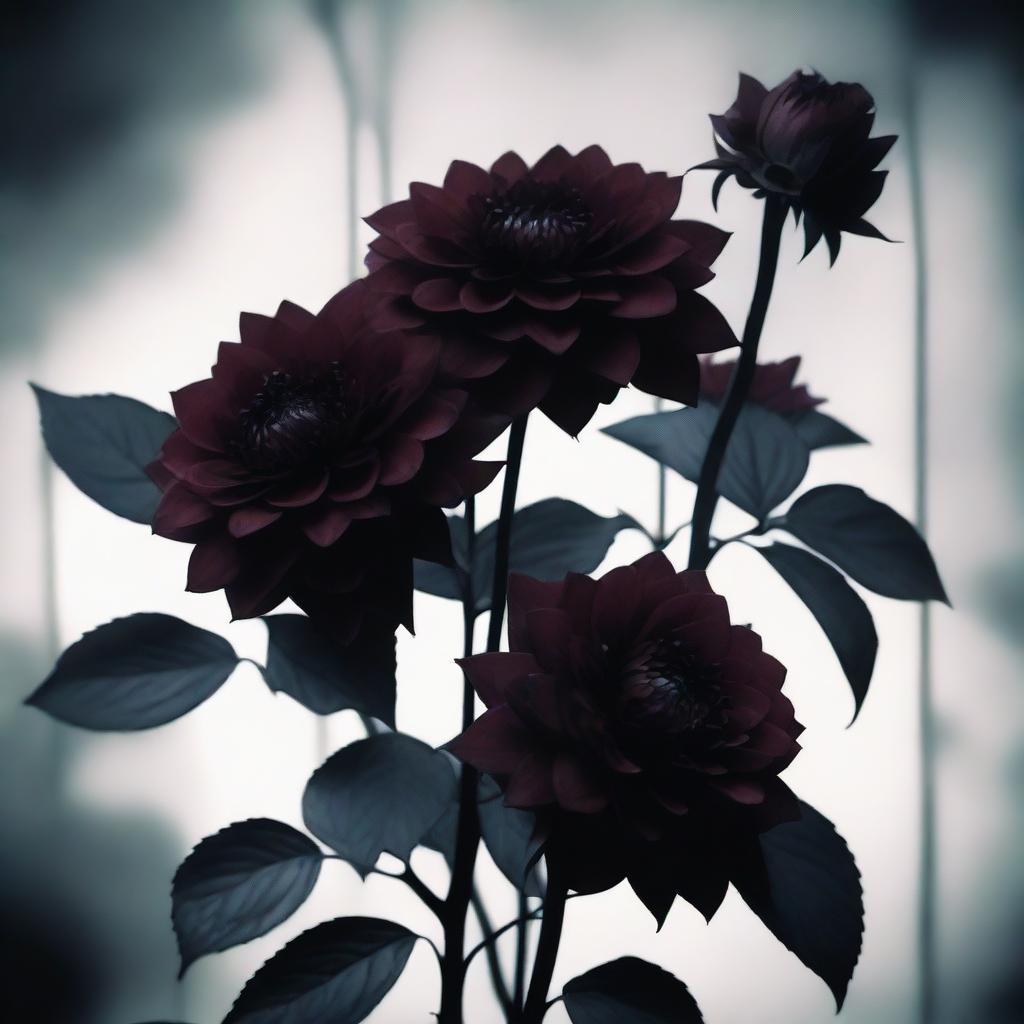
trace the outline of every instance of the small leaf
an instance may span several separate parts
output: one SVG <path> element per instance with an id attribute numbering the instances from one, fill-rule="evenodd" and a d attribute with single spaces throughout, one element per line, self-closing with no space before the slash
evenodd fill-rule
<path id="1" fill-rule="evenodd" d="M 635 957 L 624 957 L 594 968 L 564 985 L 563 999 L 572 1024 L 702 1024 L 703 1018 L 697 1005 L 685 984 L 660 967 Z"/>
<path id="2" fill-rule="evenodd" d="M 230 676 L 239 662 L 230 644 L 221 637 L 169 615 L 153 613 L 140 613 L 110 622 L 88 633 L 63 653 L 52 673 L 26 702 L 67 723 L 95 730 L 121 731 L 138 730 L 165 724 L 183 715 L 211 696 Z"/>
<path id="3" fill-rule="evenodd" d="M 756 549 L 777 571 L 812 613 L 834 649 L 854 696 L 856 719 L 865 698 L 872 677 L 878 646 L 878 639 L 872 617 L 865 603 L 838 571 L 811 553 L 792 546 L 776 542 Z"/>
<path id="4" fill-rule="evenodd" d="M 310 778 L 303 796 L 303 817 L 309 830 L 338 853 L 365 877 L 385 851 L 404 862 L 455 799 L 456 780 L 446 755 L 409 736 L 398 733 L 388 733 L 356 741 L 331 756 Z"/>
<path id="5" fill-rule="evenodd" d="M 80 490 L 109 511 L 138 523 L 151 524 L 161 491 L 145 472 L 145 467 L 156 458 L 164 442 L 177 425 L 174 417 L 133 399 L 117 395 L 63 396 L 33 385 L 40 412 L 44 440 L 51 457 Z"/>
<path id="6" fill-rule="evenodd" d="M 948 600 L 928 546 L 911 524 L 888 506 L 871 498 L 859 488 L 847 485 L 827 485 L 810 490 L 795 501 L 780 525 L 808 546 L 834 563 L 858 583 L 883 596 L 909 600 Z"/>
<path id="7" fill-rule="evenodd" d="M 831 823 L 811 806 L 801 801 L 801 820 L 779 825 L 759 837 L 760 860 L 734 877 L 734 883 L 745 901 L 779 940 L 830 987 L 840 1010 L 860 953 L 863 929 L 863 902 L 860 876 L 849 848 Z"/>
<path id="8" fill-rule="evenodd" d="M 374 918 L 348 917 L 323 923 L 299 935 L 259 968 L 241 992 L 222 1024 L 360 1024 L 392 988 L 404 968 L 418 936 L 398 924 Z"/>
<path id="9" fill-rule="evenodd" d="M 172 884 L 172 919 L 182 961 L 179 978 L 194 961 L 205 954 L 221 951 L 262 936 L 288 918 L 308 897 L 318 877 L 323 857 L 315 842 L 287 824 L 268 819 L 253 819 L 233 824 L 200 842 L 179 867 Z"/>
<path id="10" fill-rule="evenodd" d="M 329 635 L 303 615 L 280 614 L 263 617 L 269 632 L 267 662 L 264 676 L 271 691 L 286 693 L 307 708 L 318 714 L 327 715 L 341 710 L 352 709 L 379 719 L 394 729 L 396 681 L 395 638 L 393 633 L 381 635 L 368 633 L 351 646 L 341 647 Z"/>
<path id="11" fill-rule="evenodd" d="M 480 777 L 478 802 L 481 832 L 488 851 L 495 863 L 512 885 L 528 896 L 542 897 L 545 891 L 538 877 L 534 855 L 540 844 L 535 838 L 535 816 L 530 812 L 506 806 L 498 784 L 489 776 L 484 775 Z"/>
<path id="12" fill-rule="evenodd" d="M 462 595 L 459 573 L 455 568 L 428 561 L 416 559 L 414 563 L 414 583 L 416 590 L 444 598 L 461 601 Z M 450 534 L 452 550 L 456 566 L 464 568 L 467 562 L 467 533 L 465 520 L 462 516 L 450 515 L 447 519 Z"/>
<path id="13" fill-rule="evenodd" d="M 550 498 L 520 509 L 514 515 L 510 556 L 510 570 L 546 580 L 562 579 L 569 572 L 590 573 L 603 561 L 614 539 L 622 529 L 639 527 L 634 519 L 623 513 L 610 517 L 601 516 L 567 499 Z M 477 533 L 474 547 L 473 584 L 477 614 L 489 610 L 493 578 L 497 523 L 493 522 Z M 462 593 L 457 570 L 418 561 L 415 568 L 416 587 L 421 591 L 450 599 L 462 600 Z M 468 564 L 468 546 L 464 518 L 457 516 L 448 517 L 456 565 L 464 569 Z"/>
<path id="14" fill-rule="evenodd" d="M 730 439 L 717 484 L 718 493 L 760 521 L 791 494 L 803 479 L 809 463 L 809 448 L 783 416 L 757 405 L 748 405 L 742 410 Z M 706 450 L 719 415 L 719 407 L 705 400 L 699 407 L 639 416 L 603 429 L 605 433 L 639 450 L 693 482 L 698 481 Z"/>
<path id="15" fill-rule="evenodd" d="M 787 420 L 811 451 L 823 448 L 867 444 L 867 440 L 837 420 L 815 409 L 807 409 L 786 415 Z"/>

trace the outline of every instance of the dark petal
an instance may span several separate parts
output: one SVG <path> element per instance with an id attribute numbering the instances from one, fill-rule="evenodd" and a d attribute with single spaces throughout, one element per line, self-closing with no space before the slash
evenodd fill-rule
<path id="1" fill-rule="evenodd" d="M 424 234 L 453 239 L 464 243 L 474 226 L 473 221 L 464 205 L 458 202 L 453 195 L 438 187 L 421 182 L 412 182 L 409 188 L 410 197 L 418 226 Z"/>
<path id="2" fill-rule="evenodd" d="M 524 356 L 511 360 L 487 380 L 476 387 L 476 393 L 481 403 L 511 418 L 527 413 L 538 406 L 548 393 L 552 385 L 553 366 L 541 359 Z"/>
<path id="3" fill-rule="evenodd" d="M 724 776 L 709 779 L 709 785 L 735 803 L 745 806 L 752 806 L 762 804 L 765 800 L 765 788 L 762 782 L 753 778 L 734 777 Z"/>
<path id="4" fill-rule="evenodd" d="M 508 593 L 509 645 L 512 650 L 523 651 L 528 649 L 528 637 L 526 625 L 526 617 L 529 612 L 541 608 L 556 608 L 560 606 L 564 587 L 564 582 L 547 582 L 517 573 L 509 573 Z"/>
<path id="5" fill-rule="evenodd" d="M 241 568 L 241 560 L 237 543 L 228 535 L 221 535 L 198 542 L 192 552 L 188 567 L 187 590 L 194 593 L 203 593 L 215 591 L 229 585 L 238 575 Z"/>
<path id="6" fill-rule="evenodd" d="M 694 907 L 710 922 L 725 898 L 729 882 L 726 860 L 717 850 L 705 849 L 700 843 L 682 858 L 676 874 L 676 892 Z"/>
<path id="7" fill-rule="evenodd" d="M 460 160 L 453 160 L 449 167 L 444 180 L 444 188 L 462 200 L 474 194 L 487 194 L 492 190 L 493 184 L 491 177 L 486 171 L 476 165 Z"/>
<path id="8" fill-rule="evenodd" d="M 667 581 L 676 579 L 676 570 L 668 558 L 662 551 L 650 552 L 633 563 L 633 568 L 643 587 L 648 588 Z"/>
<path id="9" fill-rule="evenodd" d="M 338 541 L 352 523 L 353 517 L 344 506 L 330 505 L 317 510 L 314 517 L 304 525 L 303 531 L 308 538 L 319 547 L 324 548 L 329 547 Z"/>
<path id="10" fill-rule="evenodd" d="M 616 329 L 614 324 L 606 330 L 589 332 L 580 348 L 580 361 L 588 370 L 621 387 L 626 387 L 632 380 L 640 363 L 641 355 L 640 339 L 634 331 L 627 329 Z"/>
<path id="11" fill-rule="evenodd" d="M 496 160 L 491 167 L 491 174 L 499 176 L 508 186 L 528 174 L 528 168 L 524 161 L 514 151 L 508 151 Z"/>
<path id="12" fill-rule="evenodd" d="M 557 181 L 564 176 L 573 159 L 567 150 L 562 145 L 555 145 L 544 154 L 534 165 L 530 171 L 530 177 L 537 181 Z"/>
<path id="13" fill-rule="evenodd" d="M 510 690 L 532 673 L 540 672 L 540 667 L 532 654 L 518 652 L 493 652 L 456 660 L 479 697 L 488 708 L 508 702 Z"/>
<path id="14" fill-rule="evenodd" d="M 295 331 L 301 331 L 310 325 L 315 319 L 315 315 L 302 307 L 288 300 L 284 300 L 280 304 L 274 317 Z"/>
<path id="15" fill-rule="evenodd" d="M 239 335 L 242 345 L 264 351 L 271 351 L 275 349 L 274 341 L 280 332 L 279 323 L 273 318 L 260 313 L 242 312 L 239 317 Z"/>
<path id="16" fill-rule="evenodd" d="M 739 77 L 739 85 L 736 99 L 732 108 L 737 115 L 750 122 L 755 122 L 759 114 L 761 105 L 769 93 L 766 87 L 757 79 L 747 74 L 740 72 Z"/>
<path id="17" fill-rule="evenodd" d="M 876 227 L 862 218 L 853 223 L 847 225 L 843 228 L 849 233 L 872 238 L 888 242 L 893 242 L 894 240 L 885 235 Z"/>
<path id="18" fill-rule="evenodd" d="M 649 394 L 690 405 L 696 405 L 699 392 L 699 366 L 696 356 L 679 344 L 678 339 L 658 336 L 641 340 L 641 359 L 631 382 L 634 387 Z"/>
<path id="19" fill-rule="evenodd" d="M 577 320 L 557 320 L 553 318 L 528 320 L 522 325 L 523 334 L 531 338 L 542 348 L 555 355 L 561 355 L 570 349 L 579 338 L 581 329 Z"/>
<path id="20" fill-rule="evenodd" d="M 647 274 L 659 270 L 679 257 L 690 248 L 689 242 L 677 232 L 666 230 L 649 235 L 631 245 L 616 255 L 616 272 L 628 275 Z"/>
<path id="21" fill-rule="evenodd" d="M 447 335 L 441 352 L 440 371 L 446 377 L 460 381 L 482 379 L 492 375 L 508 362 L 511 354 L 509 346 L 483 338 L 452 333 Z"/>
<path id="22" fill-rule="evenodd" d="M 546 753 L 535 752 L 524 759 L 511 775 L 505 787 L 505 802 L 507 806 L 525 809 L 529 809 L 553 803 L 555 799 L 552 781 L 552 761 Z"/>
<path id="23" fill-rule="evenodd" d="M 514 711 L 504 703 L 488 710 L 471 724 L 465 731 L 448 745 L 448 749 L 461 760 L 482 771 L 504 775 L 510 775 L 534 749 L 533 740 Z"/>
<path id="24" fill-rule="evenodd" d="M 634 566 L 620 566 L 610 571 L 598 580 L 592 611 L 594 629 L 597 636 L 609 646 L 621 641 L 629 640 L 642 591 L 640 576 Z"/>
<path id="25" fill-rule="evenodd" d="M 403 295 L 380 302 L 370 311 L 370 322 L 373 329 L 382 332 L 405 330 L 422 326 L 426 321 L 422 316 Z"/>
<path id="26" fill-rule="evenodd" d="M 398 295 L 405 295 L 413 292 L 423 281 L 423 270 L 413 265 L 400 262 L 387 263 L 375 270 L 366 278 L 367 288 L 374 293 Z M 334 313 L 332 309 L 332 319 Z"/>
<path id="27" fill-rule="evenodd" d="M 236 407 L 244 407 L 261 388 L 266 377 L 276 369 L 281 369 L 280 361 L 268 354 L 252 347 L 237 343 L 221 342 L 218 348 L 217 361 L 213 368 L 213 378 L 235 399 Z"/>
<path id="28" fill-rule="evenodd" d="M 691 352 L 698 353 L 715 352 L 737 346 L 739 342 L 722 313 L 705 296 L 692 292 L 679 294 L 677 308 L 672 317 L 672 324 L 679 344 Z"/>
<path id="29" fill-rule="evenodd" d="M 295 508 L 309 505 L 316 501 L 325 493 L 329 479 L 329 474 L 326 468 L 317 468 L 295 479 L 278 485 L 266 494 L 266 502 L 282 508 Z"/>
<path id="30" fill-rule="evenodd" d="M 263 529 L 279 520 L 284 513 L 279 509 L 270 509 L 257 505 L 239 507 L 231 512 L 228 521 L 228 529 L 230 534 L 236 538 L 246 537 Z"/>
<path id="31" fill-rule="evenodd" d="M 463 493 L 460 502 L 468 496 L 474 495 L 485 489 L 495 478 L 500 470 L 506 465 L 502 461 L 482 461 L 474 460 L 453 467 L 453 474 L 459 482 Z"/>
<path id="32" fill-rule="evenodd" d="M 704 266 L 710 266 L 715 262 L 732 234 L 704 222 L 695 220 L 674 220 L 666 227 L 678 238 L 688 244 L 687 258 L 696 261 Z"/>
<path id="33" fill-rule="evenodd" d="M 658 862 L 653 863 L 646 859 L 638 868 L 632 869 L 627 877 L 629 884 L 638 898 L 655 919 L 658 931 L 660 931 L 676 898 L 676 891 L 675 873 L 665 864 L 660 862 L 660 857 Z"/>
<path id="34" fill-rule="evenodd" d="M 506 306 L 512 299 L 513 294 L 511 289 L 503 283 L 487 283 L 475 280 L 471 280 L 461 286 L 459 294 L 459 301 L 462 307 L 471 313 L 478 314 L 492 313 Z"/>
<path id="35" fill-rule="evenodd" d="M 608 796 L 601 786 L 599 781 L 572 755 L 564 752 L 555 756 L 552 772 L 552 783 L 556 799 L 560 807 L 571 812 L 589 814 L 598 813 L 608 807 Z"/>
<path id="36" fill-rule="evenodd" d="M 410 225 L 401 225 L 397 232 L 397 241 L 407 253 L 418 261 L 431 267 L 442 268 L 471 268 L 474 263 L 474 257 L 454 241 L 444 238 L 426 236 L 420 233 L 417 227 Z"/>
<path id="37" fill-rule="evenodd" d="M 542 667 L 550 671 L 557 671 L 567 663 L 572 632 L 571 622 L 566 612 L 559 608 L 541 608 L 527 612 L 525 616 L 525 624 L 528 641 L 528 649 L 532 651 Z"/>
<path id="38" fill-rule="evenodd" d="M 349 502 L 364 498 L 372 492 L 378 481 L 380 472 L 380 464 L 377 458 L 373 457 L 361 464 L 350 468 L 336 469 L 331 474 L 328 495 L 334 502 Z"/>
<path id="39" fill-rule="evenodd" d="M 162 497 L 156 510 L 153 522 L 153 533 L 175 540 L 189 541 L 195 539 L 194 535 L 197 527 L 210 521 L 217 515 L 217 510 L 182 484 L 175 481 Z"/>
<path id="40" fill-rule="evenodd" d="M 563 311 L 569 309 L 579 301 L 581 294 L 580 287 L 574 284 L 564 285 L 544 285 L 528 282 L 521 282 L 515 288 L 516 297 L 535 309 L 547 311 Z"/>
<path id="41" fill-rule="evenodd" d="M 234 405 L 229 394 L 220 384 L 212 379 L 195 382 L 171 394 L 172 402 L 182 432 L 190 441 L 210 451 L 221 452 L 226 449 L 237 427 L 237 413 L 233 412 Z"/>
<path id="42" fill-rule="evenodd" d="M 423 443 L 410 437 L 398 434 L 387 439 L 380 452 L 381 466 L 379 482 L 380 486 L 396 486 L 407 482 L 413 478 L 423 464 L 424 456 L 424 448 Z"/>
<path id="43" fill-rule="evenodd" d="M 585 389 L 580 381 L 574 382 L 556 383 L 539 404 L 540 410 L 560 428 L 572 437 L 576 437 L 585 426 L 589 423 L 602 399 L 591 389 Z"/>
<path id="44" fill-rule="evenodd" d="M 402 200 L 383 207 L 364 219 L 367 224 L 379 233 L 389 238 L 397 239 L 398 229 L 414 221 L 415 217 L 412 200 Z"/>
<path id="45" fill-rule="evenodd" d="M 296 562 L 298 550 L 293 542 L 277 544 L 267 544 L 260 550 L 257 558 L 249 557 L 242 572 L 235 581 L 226 588 L 226 595 L 234 619 L 251 618 L 266 614 L 273 609 L 287 597 L 286 577 Z"/>
<path id="46" fill-rule="evenodd" d="M 402 432 L 421 441 L 433 440 L 445 434 L 456 424 L 467 399 L 466 392 L 453 390 L 427 395 L 402 418 L 397 425 Z"/>

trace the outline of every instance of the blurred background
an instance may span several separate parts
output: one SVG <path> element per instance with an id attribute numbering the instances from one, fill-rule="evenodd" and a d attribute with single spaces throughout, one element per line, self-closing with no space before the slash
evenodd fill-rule
<path id="1" fill-rule="evenodd" d="M 113 736 L 78 733 L 20 705 L 64 647 L 97 624 L 139 610 L 166 611 L 229 636 L 241 654 L 261 658 L 266 640 L 260 624 L 231 623 L 222 596 L 183 593 L 187 549 L 95 507 L 46 462 L 28 380 L 71 394 L 117 391 L 169 409 L 167 392 L 206 374 L 218 341 L 235 339 L 239 310 L 272 312 L 283 297 L 315 309 L 361 270 L 360 251 L 371 233 L 358 221 L 415 180 L 439 181 L 453 156 L 485 164 L 510 147 L 531 161 L 557 141 L 574 150 L 599 141 L 615 160 L 678 173 L 713 154 L 707 114 L 729 107 L 741 68 L 772 85 L 799 65 L 865 84 L 878 101 L 877 134 L 899 133 L 886 189 L 870 219 L 901 245 L 848 237 L 832 271 L 822 247 L 800 264 L 800 240 L 789 233 L 761 350 L 766 359 L 803 355 L 802 379 L 872 446 L 816 453 L 805 486 L 849 481 L 914 518 L 918 485 L 927 495 L 927 532 L 955 608 L 931 611 L 930 668 L 936 758 L 934 831 L 921 829 L 921 610 L 868 594 L 881 642 L 872 690 L 857 724 L 836 659 L 806 611 L 760 558 L 735 545 L 714 562 L 712 583 L 789 668 L 788 690 L 807 729 L 789 784 L 835 822 L 856 855 L 865 884 L 866 942 L 841 1019 L 850 1024 L 1013 1024 L 1024 1019 L 1024 685 L 1020 665 L 1024 620 L 1021 429 L 1022 93 L 1020 38 L 1002 5 L 951 0 L 673 0 L 83 0 L 7 3 L 0 35 L 0 329 L 3 507 L 0 535 L 0 821 L 0 985 L 12 1024 L 125 1024 L 145 1020 L 219 1021 L 251 971 L 290 937 L 326 917 L 373 912 L 428 931 L 433 922 L 401 887 L 330 862 L 304 910 L 265 938 L 196 964 L 179 984 L 168 897 L 173 869 L 196 842 L 229 822 L 260 815 L 299 824 L 303 782 L 328 751 L 360 734 L 351 712 L 320 725 L 296 703 L 270 694 L 249 665 L 190 717 L 152 732 Z M 661 963 L 688 983 L 710 1024 L 815 1024 L 834 1015 L 828 989 L 777 943 L 733 893 L 711 925 L 679 901 L 662 932 L 626 888 L 571 903 L 555 983 L 626 952 Z M 608 515 L 620 508 L 654 525 L 655 464 L 598 432 L 600 426 L 652 409 L 649 397 L 627 391 L 573 442 L 537 416 L 529 429 L 519 503 L 563 495 Z M 418 638 L 401 638 L 398 726 L 436 744 L 453 736 L 459 719 L 460 612 L 452 603 L 417 595 Z M 709 204 L 710 174 L 687 177 L 681 211 L 735 232 L 706 291 L 740 329 L 753 284 L 760 208 L 745 192 L 726 185 L 717 215 Z M 427 1022 L 436 1007 L 436 963 L 421 943 L 397 986 L 368 1020 L 376 1024 Z M 471 973 L 467 1011 L 474 1024 L 495 1020 L 481 957 Z M 481 872 L 495 921 L 514 916 L 514 896 L 490 863 Z M 688 520 L 694 489 L 679 479 L 669 486 L 669 525 Z M 640 556 L 645 540 L 627 531 L 609 552 L 607 567 Z M 437 854 L 417 853 L 416 867 L 439 889 L 446 874 Z M 935 873 L 922 879 L 922 844 L 932 835 Z M 921 898 L 934 912 L 922 957 Z M 478 517 L 496 515 L 497 493 L 486 493 Z M 685 563 L 686 531 L 668 553 Z M 918 433 L 921 394 L 927 398 L 926 430 Z"/>

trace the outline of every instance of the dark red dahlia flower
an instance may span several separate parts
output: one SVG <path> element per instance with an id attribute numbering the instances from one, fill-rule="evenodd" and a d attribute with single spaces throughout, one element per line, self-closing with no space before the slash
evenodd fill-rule
<path id="1" fill-rule="evenodd" d="M 463 161 L 452 162 L 442 187 L 413 183 L 409 198 L 385 207 L 366 220 L 380 235 L 370 244 L 368 284 L 381 298 L 376 322 L 385 329 L 410 328 L 443 338 L 442 369 L 451 380 L 468 382 L 486 406 L 514 416 L 537 407 L 573 436 L 591 419 L 598 404 L 612 402 L 619 389 L 631 383 L 646 392 L 682 402 L 696 402 L 698 378 L 696 355 L 736 345 L 734 335 L 717 309 L 694 290 L 714 277 L 710 267 L 729 236 L 702 222 L 672 219 L 680 198 L 681 178 L 646 172 L 637 164 L 613 165 L 601 147 L 591 146 L 574 156 L 556 145 L 530 169 L 516 153 L 506 153 L 488 171 Z"/>
<path id="2" fill-rule="evenodd" d="M 790 701 L 780 693 L 786 670 L 762 649 L 757 633 L 731 623 L 725 600 L 710 589 L 704 572 L 676 572 L 663 553 L 653 553 L 598 580 L 574 573 L 558 584 L 513 575 L 509 593 L 510 653 L 479 654 L 460 663 L 488 710 L 451 745 L 456 756 L 499 779 L 508 805 L 535 810 L 546 841 L 545 852 L 577 891 L 601 891 L 626 877 L 660 922 L 678 893 L 711 917 L 723 897 L 733 865 L 758 832 L 799 816 L 795 798 L 777 776 L 797 754 L 800 731 Z"/>
<path id="3" fill-rule="evenodd" d="M 289 597 L 312 616 L 327 620 L 341 640 L 351 640 L 367 616 L 392 630 L 400 621 L 411 628 L 412 557 L 446 561 L 450 554 L 442 506 L 453 507 L 491 481 L 500 464 L 471 461 L 507 424 L 507 420 L 466 411 L 466 392 L 435 385 L 440 343 L 425 336 L 413 347 L 401 333 L 377 333 L 366 324 L 364 281 L 341 290 L 316 316 L 286 301 L 274 317 L 242 313 L 239 343 L 222 343 L 210 377 L 172 394 L 179 425 L 149 471 L 165 491 L 153 522 L 156 534 L 195 544 L 188 570 L 188 590 L 203 592 L 224 589 L 236 618 L 262 615 Z"/>
<path id="4" fill-rule="evenodd" d="M 748 395 L 748 400 L 771 410 L 782 413 L 793 413 L 813 408 L 824 403 L 826 399 L 813 397 L 806 386 L 794 384 L 801 360 L 800 356 L 794 356 L 780 362 L 758 363 Z M 716 403 L 725 398 L 737 361 L 713 362 L 709 357 L 701 360 L 700 395 Z"/>
<path id="5" fill-rule="evenodd" d="M 870 138 L 876 108 L 872 96 L 860 84 L 827 81 L 819 74 L 796 71 L 770 92 L 756 79 L 741 73 L 737 99 L 724 115 L 711 115 L 719 158 L 702 163 L 699 168 L 720 170 L 713 189 L 714 198 L 729 175 L 760 197 L 770 193 L 782 197 L 804 221 L 806 252 L 810 252 L 824 234 L 833 263 L 839 252 L 841 231 L 889 240 L 863 217 L 880 195 L 887 173 L 875 169 L 896 140 L 896 135 Z"/>

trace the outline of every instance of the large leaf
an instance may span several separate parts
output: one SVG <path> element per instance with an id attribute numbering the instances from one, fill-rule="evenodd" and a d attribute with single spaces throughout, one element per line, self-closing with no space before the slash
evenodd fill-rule
<path id="1" fill-rule="evenodd" d="M 593 571 L 604 559 L 614 539 L 621 530 L 638 526 L 633 518 L 625 514 L 608 517 L 599 515 L 572 501 L 551 497 L 519 510 L 514 514 L 510 552 L 510 571 L 546 580 L 560 580 L 569 572 L 587 573 Z M 475 543 L 472 576 L 476 610 L 479 614 L 489 609 L 493 578 L 497 523 L 491 523 L 477 534 Z M 462 595 L 457 570 L 421 562 L 416 565 L 416 585 L 418 589 L 439 596 L 461 600 Z M 465 569 L 467 545 L 464 519 L 453 516 L 448 519 L 457 564 Z"/>
<path id="2" fill-rule="evenodd" d="M 323 630 L 302 615 L 280 614 L 263 617 L 269 632 L 267 663 L 264 675 L 270 690 L 286 693 L 315 713 L 325 715 L 346 709 L 352 709 L 379 719 L 394 728 L 396 683 L 395 640 L 393 633 L 383 635 L 367 634 L 349 647 L 341 647 Z"/>
<path id="3" fill-rule="evenodd" d="M 323 923 L 299 935 L 259 968 L 241 992 L 222 1024 L 359 1024 L 376 1007 L 400 977 L 418 936 L 394 922 L 371 918 L 347 917 Z"/>
<path id="4" fill-rule="evenodd" d="M 812 489 L 795 501 L 779 525 L 831 561 L 856 581 L 874 592 L 890 597 L 911 600 L 948 600 L 928 546 L 914 527 L 890 507 L 871 498 L 859 488 L 847 485 L 828 485 Z"/>
<path id="5" fill-rule="evenodd" d="M 268 819 L 253 819 L 233 824 L 200 842 L 180 866 L 172 883 L 172 919 L 182 961 L 179 977 L 201 955 L 221 951 L 263 935 L 288 918 L 307 899 L 318 877 L 323 857 L 319 847 L 307 836 L 286 824 Z"/>
<path id="6" fill-rule="evenodd" d="M 859 872 L 847 845 L 828 820 L 809 805 L 801 801 L 801 820 L 777 826 L 760 836 L 760 862 L 734 878 L 734 883 L 746 902 L 773 934 L 830 988 L 840 1009 L 861 950 L 863 927 L 863 903 Z"/>
<path id="7" fill-rule="evenodd" d="M 106 509 L 135 522 L 150 524 L 160 497 L 160 490 L 145 472 L 145 467 L 156 458 L 163 443 L 177 426 L 174 418 L 139 401 L 119 395 L 63 396 L 33 385 L 40 411 L 44 441 L 52 458 L 78 488 Z"/>
<path id="8" fill-rule="evenodd" d="M 564 986 L 563 999 L 572 1024 L 702 1024 L 703 1018 L 697 1005 L 685 984 L 660 967 L 635 957 L 624 957 L 595 968 L 573 979 Z"/>
<path id="9" fill-rule="evenodd" d="M 239 662 L 230 644 L 221 637 L 169 615 L 153 613 L 140 613 L 102 625 L 84 636 L 62 654 L 54 670 L 26 702 L 69 724 L 96 730 L 137 730 L 157 726 L 178 718 L 211 696 L 229 677 Z"/>
<path id="10" fill-rule="evenodd" d="M 354 742 L 331 756 L 310 778 L 303 796 L 303 817 L 310 831 L 331 847 L 365 877 L 385 851 L 407 863 L 410 854 L 455 799 L 456 779 L 446 755 L 405 734 L 387 733 Z"/>
<path id="11" fill-rule="evenodd" d="M 812 613 L 834 649 L 854 696 L 856 717 L 863 703 L 871 680 L 879 642 L 872 617 L 865 603 L 837 570 L 809 552 L 786 544 L 775 543 L 757 549 L 784 579 Z"/>
<path id="12" fill-rule="evenodd" d="M 761 521 L 794 491 L 805 475 L 809 459 L 809 447 L 783 416 L 757 405 L 748 405 L 742 410 L 730 439 L 717 484 L 718 493 Z M 641 451 L 693 482 L 698 481 L 707 447 L 719 415 L 719 406 L 703 401 L 699 407 L 639 416 L 603 429 L 605 433 Z"/>
<path id="13" fill-rule="evenodd" d="M 786 415 L 787 420 L 812 451 L 827 447 L 847 446 L 868 443 L 866 439 L 839 421 L 815 409 L 807 409 Z"/>
<path id="14" fill-rule="evenodd" d="M 490 776 L 482 775 L 479 782 L 478 802 L 481 833 L 488 851 L 495 863 L 512 885 L 521 890 L 528 896 L 543 897 L 544 889 L 539 879 L 535 856 L 539 843 L 535 836 L 535 817 L 531 812 L 506 806 L 498 785 Z"/>

